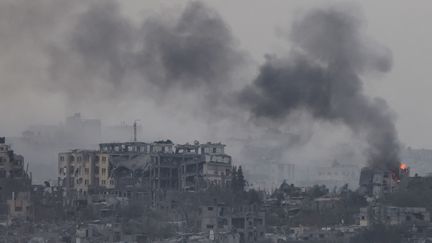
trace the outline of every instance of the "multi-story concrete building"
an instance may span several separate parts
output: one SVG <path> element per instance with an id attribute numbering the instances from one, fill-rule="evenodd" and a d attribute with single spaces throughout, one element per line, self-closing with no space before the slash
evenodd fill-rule
<path id="1" fill-rule="evenodd" d="M 157 141 L 152 143 L 138 142 L 116 143 L 110 143 L 100 144 L 99 165 L 100 172 L 99 183 L 102 187 L 111 188 L 130 186 L 147 186 L 151 185 L 155 189 L 162 187 L 168 189 L 176 188 L 178 184 L 173 182 L 175 174 L 168 171 L 170 175 L 174 174 L 174 176 L 163 178 L 160 175 L 168 170 L 172 169 L 178 165 L 169 163 L 173 153 L 173 148 L 174 144 L 169 140 L 166 141 Z"/>
<path id="2" fill-rule="evenodd" d="M 20 178 L 25 176 L 24 165 L 24 160 L 23 156 L 15 154 L 11 149 L 9 145 L 5 144 L 5 138 L 0 138 L 0 178 Z"/>
<path id="3" fill-rule="evenodd" d="M 30 199 L 31 179 L 24 168 L 24 160 L 23 156 L 15 154 L 11 147 L 5 143 L 5 138 L 0 136 L 0 215 L 4 216 L 7 215 L 9 220 L 13 220 L 17 217 L 27 219 L 32 217 L 32 208 Z"/>
<path id="4" fill-rule="evenodd" d="M 419 226 L 429 224 L 430 220 L 430 214 L 426 208 L 416 207 L 399 207 L 383 205 L 378 204 L 378 205 L 371 206 L 363 208 L 360 208 L 360 226 L 370 226 L 376 224 L 397 225 L 401 225 L 410 226 L 415 225 Z"/>
<path id="5" fill-rule="evenodd" d="M 31 193 L 30 191 L 26 191 L 24 192 L 16 192 L 18 193 L 12 192 L 12 193 L 11 199 L 7 200 L 8 210 L 9 208 L 8 215 L 8 221 L 10 222 L 14 220 L 30 220 L 34 218 L 34 209 L 33 204 L 31 198 Z"/>
<path id="6" fill-rule="evenodd" d="M 232 165 L 231 156 L 225 154 L 223 143 L 212 143 L 200 144 L 196 141 L 192 144 L 175 145 L 169 140 L 150 143 L 141 142 L 109 143 L 99 144 L 99 151 L 87 150 L 74 150 L 59 154 L 59 180 L 67 195 L 87 196 L 88 193 L 106 193 L 106 190 L 111 190 L 111 193 L 128 196 L 134 192 L 132 188 L 150 191 L 183 190 L 198 190 L 206 187 L 210 184 L 229 184 Z"/>
<path id="7" fill-rule="evenodd" d="M 409 177 L 410 171 L 409 167 L 405 164 L 400 164 L 400 168 L 390 169 L 384 169 L 364 167 L 361 171 L 360 179 L 359 181 L 360 187 L 360 191 L 362 194 L 377 198 L 379 198 L 395 191 L 399 188 L 400 181 L 404 178 Z"/>
<path id="8" fill-rule="evenodd" d="M 232 163 L 231 156 L 227 155 L 224 150 L 225 145 L 218 143 L 212 143 L 200 144 L 196 142 L 192 144 L 176 145 L 175 158 L 180 162 L 180 185 L 182 190 L 195 190 L 208 184 L 224 184 L 229 183 L 230 179 Z"/>
<path id="9" fill-rule="evenodd" d="M 90 188 L 95 187 L 99 185 L 99 179 L 100 175 L 99 170 L 99 152 L 91 150 L 73 150 L 69 152 L 60 153 L 58 158 L 59 172 L 59 182 L 64 188 L 65 195 L 70 196 L 73 194 L 78 197 L 81 196 L 86 196 Z"/>
<path id="10" fill-rule="evenodd" d="M 224 204 L 216 204 L 214 205 L 209 205 L 200 207 L 200 218 L 201 232 L 214 236 L 215 240 L 219 238 L 219 234 L 229 232 L 237 232 L 239 235 L 239 243 L 252 242 L 257 242 L 264 238 L 265 226 L 265 213 L 254 205 L 244 205 L 236 207 L 228 206 Z"/>

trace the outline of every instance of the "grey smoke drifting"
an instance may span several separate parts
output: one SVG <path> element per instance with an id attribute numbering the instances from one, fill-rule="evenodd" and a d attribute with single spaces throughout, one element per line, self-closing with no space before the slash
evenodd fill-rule
<path id="1" fill-rule="evenodd" d="M 201 2 L 188 2 L 184 9 L 145 16 L 142 21 L 123 14 L 119 1 L 107 0 L 70 1 L 64 0 L 0 0 L 0 73 L 0 104 L 0 111 L 9 115 L 11 105 L 20 112 L 19 118 L 14 116 L 4 117 L 0 122 L 3 132 L 10 130 L 8 125 L 26 127 L 28 122 L 49 122 L 62 120 L 67 113 L 78 111 L 117 122 L 136 119 L 141 119 L 148 134 L 152 132 L 175 139 L 177 134 L 184 139 L 204 137 L 225 141 L 230 137 L 261 141 L 265 138 L 275 141 L 277 149 L 307 143 L 311 136 L 291 128 L 297 124 L 285 118 L 300 109 L 306 109 L 317 119 L 346 124 L 356 134 L 369 142 L 368 153 L 371 165 L 380 167 L 397 165 L 399 145 L 392 115 L 384 101 L 366 97 L 363 93 L 361 76 L 373 72 L 387 72 L 391 66 L 391 55 L 389 51 L 365 36 L 361 19 L 358 15 L 336 8 L 312 11 L 296 22 L 290 36 L 293 46 L 291 55 L 283 58 L 269 56 L 261 68 L 258 77 L 240 93 L 241 107 L 231 99 L 236 96 L 230 90 L 233 85 L 243 90 L 243 85 L 236 77 L 247 60 L 229 27 L 218 13 Z M 246 121 L 250 112 L 254 117 L 285 123 L 278 137 L 269 123 L 252 124 Z M 209 113 L 212 121 L 218 121 L 213 124 L 202 118 Z M 271 143 L 265 143 L 263 147 L 272 147 Z M 197 115 L 196 110 L 205 111 Z M 72 108 L 63 107 L 63 103 Z"/>
<path id="2" fill-rule="evenodd" d="M 151 89 L 162 93 L 174 90 L 186 91 L 200 88 L 207 90 L 225 88 L 229 83 L 231 75 L 238 65 L 244 61 L 244 55 L 238 48 L 229 28 L 217 13 L 200 2 L 190 2 L 178 16 L 166 16 L 159 15 L 149 16 L 140 24 L 134 24 L 132 20 L 122 15 L 118 3 L 113 1 L 96 1 L 85 11 L 78 16 L 70 31 L 65 36 L 65 45 L 54 47 L 51 52 L 52 64 L 50 71 L 53 80 L 62 80 L 60 89 L 65 89 L 68 94 L 74 94 L 79 96 L 82 92 L 93 91 L 89 94 L 94 95 L 94 90 L 102 87 L 101 99 L 116 97 L 121 99 L 131 95 L 129 91 L 141 90 L 140 95 Z"/>
<path id="3" fill-rule="evenodd" d="M 288 115 L 297 109 L 307 109 L 315 118 L 345 124 L 357 135 L 365 138 L 368 144 L 367 153 L 369 165 L 373 167 L 384 168 L 394 168 L 398 166 L 399 160 L 399 143 L 393 116 L 384 100 L 368 98 L 363 92 L 361 76 L 370 72 L 386 72 L 390 69 L 392 62 L 390 51 L 371 40 L 364 34 L 361 18 L 344 8 L 332 8 L 315 10 L 308 13 L 294 24 L 290 36 L 293 46 L 291 55 L 287 58 L 280 58 L 273 56 L 268 56 L 265 64 L 261 67 L 258 77 L 241 93 L 240 100 L 250 109 L 254 118 L 275 120 L 283 122 Z"/>
<path id="4" fill-rule="evenodd" d="M 217 13 L 213 10 L 206 7 L 203 3 L 197 2 L 192 2 L 186 8 L 177 21 L 173 23 L 162 20 L 162 16 L 151 18 L 144 23 L 142 28 L 143 32 L 143 41 L 144 45 L 143 50 L 138 53 L 137 65 L 141 70 L 144 76 L 148 77 L 149 81 L 160 87 L 166 89 L 173 88 L 193 89 L 204 85 L 212 88 L 226 86 L 230 80 L 230 76 L 233 72 L 244 59 L 243 54 L 239 49 L 228 27 Z"/>
<path id="5" fill-rule="evenodd" d="M 66 0 L 0 0 L 0 74 L 0 112 L 8 115 L 0 120 L 0 133 L 6 136 L 19 136 L 29 125 L 56 124 L 74 112 L 82 112 L 86 117 L 103 119 L 104 124 L 141 119 L 146 128 L 146 139 L 167 138 L 183 141 L 209 136 L 205 132 L 212 131 L 201 115 L 197 115 L 197 110 L 206 110 L 209 104 L 218 102 L 231 83 L 231 76 L 244 59 L 244 54 L 240 49 L 228 26 L 217 12 L 200 2 L 190 2 L 174 11 L 148 14 L 139 19 L 124 14 L 121 1 L 107 0 L 70 1 Z M 28 159 L 36 164 L 47 163 L 55 165 L 57 156 L 42 159 L 30 154 Z M 56 148 L 50 147 L 52 154 L 59 152 Z"/>

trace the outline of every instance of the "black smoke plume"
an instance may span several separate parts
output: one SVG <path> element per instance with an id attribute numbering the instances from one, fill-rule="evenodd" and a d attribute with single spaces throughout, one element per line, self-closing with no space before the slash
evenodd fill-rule
<path id="1" fill-rule="evenodd" d="M 41 105 L 36 99 L 44 100 L 54 94 L 59 96 L 60 102 L 66 97 L 72 109 L 84 107 L 89 113 L 96 112 L 119 119 L 117 111 L 127 113 L 125 109 L 120 111 L 111 105 L 126 102 L 132 109 L 138 101 L 148 101 L 148 98 L 161 97 L 174 113 L 177 107 L 182 107 L 181 113 L 194 114 L 197 105 L 213 114 L 215 107 L 230 110 L 224 120 L 243 128 L 250 126 L 251 133 L 255 131 L 251 124 L 242 123 L 245 112 L 237 107 L 235 102 L 227 104 L 232 95 L 229 91 L 234 81 L 233 75 L 237 74 L 245 58 L 228 26 L 218 13 L 201 2 L 190 2 L 180 11 L 147 16 L 141 21 L 135 21 L 122 13 L 120 1 L 108 0 L 71 1 L 63 0 L 8 0 L 0 2 L 0 71 L 2 75 L 0 82 L 0 100 L 4 104 L 13 103 L 22 114 L 32 114 L 20 121 L 32 120 L 36 110 L 38 115 L 44 117 L 55 112 L 49 111 L 45 114 L 39 110 L 50 101 L 59 99 L 55 96 Z M 363 92 L 361 76 L 373 72 L 387 72 L 391 66 L 391 54 L 388 50 L 367 37 L 360 17 L 345 9 L 331 8 L 310 12 L 296 22 L 290 35 L 293 46 L 291 56 L 283 58 L 270 55 L 262 66 L 258 77 L 241 94 L 240 100 L 249 108 L 254 117 L 286 122 L 285 118 L 297 109 L 307 109 L 315 118 L 345 124 L 351 128 L 357 135 L 365 137 L 369 144 L 368 153 L 371 166 L 387 167 L 397 165 L 399 145 L 392 114 L 383 100 L 366 97 Z M 195 107 L 176 105 L 191 97 Z M 24 102 L 21 97 L 31 97 L 31 102 Z M 9 110 L 8 105 L 0 107 L 4 112 Z M 102 105 L 108 112 L 99 111 Z M 62 111 L 61 104 L 57 112 Z M 161 111 L 152 111 L 157 115 Z M 79 102 L 85 103 L 80 107 Z"/>
<path id="2" fill-rule="evenodd" d="M 290 34 L 293 47 L 290 57 L 285 58 L 279 58 L 275 56 L 268 56 L 257 77 L 241 94 L 240 99 L 248 107 L 255 118 L 277 120 L 282 122 L 293 110 L 304 109 L 308 110 L 315 118 L 345 124 L 357 135 L 365 138 L 368 144 L 367 153 L 370 167 L 395 169 L 399 162 L 399 142 L 394 123 L 394 118 L 385 101 L 381 99 L 373 99 L 366 96 L 363 91 L 361 76 L 370 72 L 386 72 L 391 68 L 392 58 L 389 50 L 367 38 L 363 30 L 363 23 L 360 17 L 347 9 L 333 7 L 326 9 L 319 9 L 309 12 L 295 23 Z"/>

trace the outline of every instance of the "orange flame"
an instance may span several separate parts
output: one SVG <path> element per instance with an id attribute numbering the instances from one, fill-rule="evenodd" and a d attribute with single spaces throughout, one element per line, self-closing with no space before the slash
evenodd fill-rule
<path id="1" fill-rule="evenodd" d="M 406 170 L 408 167 L 408 165 L 404 163 L 401 163 L 400 166 L 401 171 L 402 170 Z"/>

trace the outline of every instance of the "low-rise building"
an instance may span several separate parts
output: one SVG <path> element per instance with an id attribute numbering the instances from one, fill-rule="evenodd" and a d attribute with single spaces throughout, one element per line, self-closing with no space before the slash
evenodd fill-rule
<path id="1" fill-rule="evenodd" d="M 375 224 L 398 225 L 424 225 L 430 223 L 430 214 L 425 208 L 417 207 L 399 207 L 383 205 L 377 205 L 373 206 L 365 207 L 360 209 L 360 222 L 359 222 L 361 226 L 370 226 Z"/>
<path id="2" fill-rule="evenodd" d="M 33 204 L 31 198 L 31 194 L 28 190 L 27 192 L 16 192 L 18 193 L 13 192 L 11 198 L 7 202 L 9 210 L 8 217 L 9 222 L 16 220 L 28 221 L 33 219 L 34 217 L 34 213 Z"/>
<path id="3" fill-rule="evenodd" d="M 200 209 L 201 221 L 201 231 L 206 234 L 213 235 L 216 240 L 221 233 L 232 232 L 238 233 L 240 243 L 249 243 L 256 242 L 264 238 L 265 230 L 265 213 L 254 205 L 247 205 L 235 207 L 230 207 L 223 204 L 217 204 L 213 205 L 202 206 Z"/>

